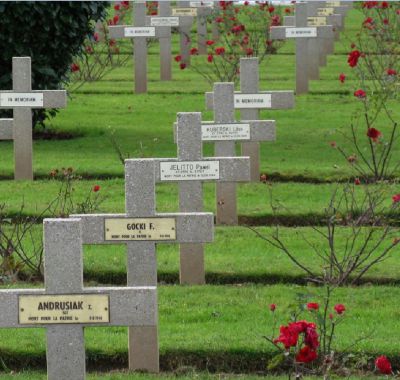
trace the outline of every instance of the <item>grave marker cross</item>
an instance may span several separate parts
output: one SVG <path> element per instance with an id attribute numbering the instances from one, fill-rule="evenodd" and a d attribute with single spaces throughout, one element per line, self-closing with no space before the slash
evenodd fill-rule
<path id="1" fill-rule="evenodd" d="M 142 0 L 136 0 L 134 3 L 134 26 L 123 25 L 109 26 L 110 38 L 118 39 L 123 38 L 135 38 L 134 50 L 135 93 L 143 93 L 147 92 L 147 38 L 170 38 L 171 34 L 170 27 L 166 26 L 157 27 L 155 26 L 146 26 L 147 23 L 151 23 L 151 18 L 146 18 L 146 2 Z M 166 57 L 162 54 L 163 59 Z"/>
<path id="2" fill-rule="evenodd" d="M 213 241 L 213 215 L 209 213 L 156 213 L 155 180 L 156 164 L 153 159 L 125 160 L 125 188 L 126 214 L 110 214 L 72 215 L 82 219 L 83 239 L 83 244 L 127 244 L 127 280 L 128 286 L 157 286 L 157 278 L 156 243 L 204 243 Z M 129 365 L 131 370 L 146 370 L 152 372 L 159 372 L 159 358 L 157 326 L 143 327 L 134 327 L 129 327 Z"/>
<path id="3" fill-rule="evenodd" d="M 319 38 L 333 38 L 333 30 L 332 26 L 324 26 L 308 27 L 307 24 L 308 20 L 307 3 L 296 3 L 295 14 L 295 27 L 279 26 L 275 27 L 271 27 L 271 40 L 280 40 L 288 38 L 296 38 L 296 94 L 308 93 L 310 74 L 314 77 L 318 77 L 319 61 L 318 43 L 310 41 L 318 37 Z"/>
<path id="4" fill-rule="evenodd" d="M 203 181 L 217 181 L 217 183 L 223 183 L 235 181 L 249 181 L 249 158 L 237 157 L 203 157 L 201 113 L 195 112 L 193 113 L 178 113 L 175 133 L 178 150 L 178 159 L 171 160 L 167 159 L 160 159 L 160 181 L 164 177 L 164 181 L 174 181 L 179 183 L 179 206 L 181 212 L 199 212 L 203 210 Z M 180 282 L 186 284 L 205 284 L 204 255 L 203 244 L 180 244 Z M 190 169 L 190 165 L 194 167 L 197 165 L 210 168 L 214 170 L 205 169 L 203 174 L 195 174 L 196 169 Z M 179 170 L 174 169 L 178 164 L 185 166 L 179 178 Z M 186 170 L 187 178 L 183 175 Z M 168 173 L 172 174 L 166 178 Z M 210 175 L 208 180 L 206 174 Z"/>
<path id="5" fill-rule="evenodd" d="M 240 63 L 240 81 L 241 91 L 235 92 L 234 97 L 234 105 L 235 109 L 239 109 L 241 114 L 241 120 L 260 120 L 260 109 L 288 109 L 294 107 L 294 95 L 293 91 L 259 91 L 259 71 L 258 58 L 241 58 Z M 260 178 L 259 149 L 259 141 L 269 141 L 272 139 L 260 140 L 256 140 L 250 139 L 250 141 L 242 142 L 242 156 L 250 156 L 251 164 L 251 181 L 259 182 Z M 206 95 L 206 103 L 207 109 L 216 109 L 215 102 L 214 93 L 208 92 Z M 220 98 L 218 108 L 225 101 Z"/>
<path id="6" fill-rule="evenodd" d="M 47 374 L 49 380 L 85 380 L 85 349 L 83 328 L 87 326 L 155 326 L 157 318 L 157 300 L 155 287 L 115 287 L 105 288 L 101 287 L 87 288 L 83 287 L 83 271 L 81 225 L 80 219 L 44 219 L 45 281 L 45 289 L 18 289 L 0 290 L 1 309 L 0 314 L 0 328 L 30 328 L 45 327 L 47 331 Z M 56 311 L 56 303 L 70 306 L 59 307 L 61 311 Z"/>
<path id="7" fill-rule="evenodd" d="M 31 57 L 13 57 L 12 64 L 13 91 L 0 91 L 0 109 L 13 109 L 13 125 L 12 138 L 14 142 L 15 180 L 33 180 L 33 173 L 32 114 L 32 109 L 57 108 L 66 108 L 66 91 L 62 90 L 32 90 L 31 79 Z M 5 127 L 0 128 L 9 132 L 0 132 L 10 139 L 10 121 L 5 120 Z"/>

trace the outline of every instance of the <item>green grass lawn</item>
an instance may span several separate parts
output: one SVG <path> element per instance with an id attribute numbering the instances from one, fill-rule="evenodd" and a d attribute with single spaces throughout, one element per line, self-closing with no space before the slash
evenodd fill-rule
<path id="1" fill-rule="evenodd" d="M 159 327 L 161 364 L 162 370 L 174 370 L 182 366 L 192 366 L 198 369 L 207 369 L 219 372 L 246 372 L 263 371 L 268 360 L 277 350 L 263 339 L 264 335 L 270 336 L 274 317 L 267 306 L 271 303 L 276 303 L 277 325 L 287 322 L 288 314 L 298 293 L 312 294 L 310 300 L 317 300 L 323 293 L 323 289 L 290 285 L 275 285 L 269 286 L 236 284 L 231 286 L 203 286 L 199 287 L 167 286 L 159 287 L 159 308 L 160 322 Z M 338 288 L 332 300 L 332 306 L 338 302 L 345 304 L 347 308 L 345 321 L 337 328 L 337 337 L 335 341 L 335 349 L 345 352 L 350 347 L 350 351 L 369 359 L 384 352 L 398 362 L 398 349 L 397 343 L 400 337 L 400 328 L 398 320 L 399 311 L 395 302 L 389 302 L 400 296 L 398 287 L 385 286 L 366 286 L 355 288 Z M 1 357 L 8 368 L 43 367 L 45 362 L 45 342 L 43 329 L 2 329 L 0 333 L 1 349 Z M 125 368 L 127 357 L 127 332 L 125 327 L 117 328 L 89 328 L 85 330 L 87 354 L 90 368 L 94 368 L 98 365 Z M 310 321 L 313 317 L 307 311 L 303 317 Z M 354 348 L 354 341 L 364 337 Z"/>
<path id="2" fill-rule="evenodd" d="M 261 336 L 271 334 L 272 314 L 267 308 L 270 303 L 277 303 L 277 324 L 286 323 L 290 307 L 298 293 L 314 293 L 317 300 L 323 290 L 308 284 L 304 274 L 282 253 L 268 245 L 245 226 L 216 228 L 215 242 L 205 246 L 205 258 L 207 286 L 178 286 L 179 254 L 177 245 L 159 245 L 157 249 L 159 288 L 160 347 L 162 374 L 155 376 L 123 372 L 127 365 L 127 328 L 88 328 L 85 333 L 88 359 L 89 379 L 181 380 L 258 379 L 282 380 L 288 377 L 261 376 L 275 350 Z M 70 96 L 68 107 L 49 123 L 52 129 L 72 134 L 73 140 L 34 140 L 34 169 L 37 182 L 13 181 L 13 143 L 0 141 L 0 205 L 5 204 L 6 216 L 15 216 L 23 205 L 23 216 L 38 216 L 57 195 L 61 183 L 48 177 L 51 170 L 71 167 L 84 178 L 74 184 L 73 199 L 80 203 L 96 184 L 101 186 L 100 194 L 104 199 L 98 211 L 110 213 L 124 212 L 124 169 L 109 139 L 112 132 L 126 157 L 176 157 L 176 147 L 173 140 L 173 125 L 177 112 L 203 112 L 203 120 L 213 120 L 213 114 L 205 109 L 204 93 L 213 87 L 192 70 L 180 70 L 173 61 L 173 81 L 159 82 L 158 45 L 153 44 L 149 56 L 149 94 L 133 95 L 132 62 L 111 72 L 99 81 L 86 84 Z M 346 32 L 335 46 L 335 54 L 328 57 L 328 65 L 321 69 L 321 80 L 311 82 L 309 95 L 296 96 L 294 109 L 263 111 L 260 118 L 277 120 L 277 142 L 261 143 L 261 170 L 273 182 L 238 185 L 238 212 L 242 222 L 253 222 L 261 234 L 271 234 L 274 218 L 269 199 L 270 192 L 281 205 L 276 214 L 283 238 L 301 261 L 321 272 L 322 264 L 312 255 L 302 236 L 322 245 L 309 226 L 320 223 L 329 200 L 339 181 L 352 181 L 357 174 L 330 144 L 333 140 L 354 152 L 342 133 L 348 133 L 352 118 L 359 114 L 360 107 L 353 95 L 355 83 L 346 61 L 350 44 L 363 17 L 353 10 L 346 21 Z M 399 366 L 398 358 L 400 331 L 397 300 L 400 295 L 400 262 L 398 246 L 388 258 L 370 271 L 361 286 L 337 288 L 333 302 L 343 302 L 347 308 L 345 321 L 337 331 L 336 348 L 341 351 L 348 349 L 358 359 L 371 363 L 376 355 L 386 354 Z M 1 329 L 0 334 L 0 372 L 0 379 L 45 380 L 45 335 L 43 329 Z M 84 277 L 87 285 L 110 284 L 124 285 L 126 280 L 126 252 L 123 246 L 84 246 Z M 260 67 L 260 90 L 293 90 L 295 85 L 294 42 L 288 42 L 277 54 L 264 61 Z M 157 185 L 157 211 L 162 212 L 178 211 L 177 185 Z M 204 209 L 215 212 L 214 184 L 205 184 Z M 392 195 L 400 192 L 399 183 L 385 184 L 386 205 L 390 205 Z M 41 286 L 26 283 L 4 284 L 2 288 Z M 205 143 L 204 156 L 213 156 L 213 146 Z M 337 76 L 342 72 L 348 76 L 346 83 L 340 84 Z M 368 371 L 359 376 L 351 380 L 373 378 Z M 131 55 L 130 45 L 125 42 L 120 49 Z M 378 125 L 385 135 L 388 128 L 383 119 Z M 178 54 L 178 40 L 175 35 L 173 46 L 174 54 Z M 361 198 L 364 189 L 362 185 L 356 189 L 356 197 Z M 392 110 L 399 119 L 400 107 L 396 103 Z M 103 368 L 122 372 L 96 373 Z M 394 157 L 398 159 L 400 151 L 398 144 L 394 149 Z M 35 229 L 36 236 L 41 236 L 42 228 L 38 225 Z M 348 229 L 340 228 L 339 235 L 344 236 Z M 361 337 L 366 337 L 355 346 L 351 345 Z"/>

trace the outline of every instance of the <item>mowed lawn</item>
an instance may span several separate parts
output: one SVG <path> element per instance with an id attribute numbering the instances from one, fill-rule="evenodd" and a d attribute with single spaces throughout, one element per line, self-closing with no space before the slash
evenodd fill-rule
<path id="1" fill-rule="evenodd" d="M 205 246 L 205 258 L 207 286 L 177 286 L 179 270 L 178 245 L 159 245 L 157 249 L 159 284 L 160 352 L 163 375 L 157 376 L 121 372 L 95 373 L 98 367 L 122 371 L 127 367 L 127 328 L 89 328 L 85 331 L 90 379 L 199 379 L 210 380 L 227 378 L 253 380 L 265 371 L 266 364 L 276 351 L 262 336 L 271 334 L 273 316 L 268 307 L 270 303 L 277 303 L 277 326 L 288 321 L 290 308 L 298 294 L 310 294 L 311 299 L 319 300 L 324 291 L 308 283 L 305 275 L 283 254 L 269 245 L 244 225 L 237 227 L 216 227 L 215 242 Z M 212 120 L 213 114 L 205 109 L 205 93 L 213 87 L 192 70 L 181 71 L 173 61 L 173 82 L 159 82 L 158 45 L 153 44 L 149 56 L 149 94 L 133 95 L 132 62 L 108 74 L 100 81 L 86 84 L 70 96 L 67 109 L 61 111 L 50 123 L 50 128 L 71 134 L 74 139 L 53 141 L 35 140 L 34 145 L 34 168 L 37 179 L 34 183 L 13 181 L 13 146 L 11 142 L 0 142 L 0 205 L 4 203 L 7 216 L 17 215 L 22 206 L 24 216 L 38 216 L 57 195 L 61 183 L 48 177 L 51 170 L 71 167 L 84 178 L 74 184 L 74 200 L 81 202 L 96 184 L 101 185 L 100 196 L 104 199 L 98 210 L 102 212 L 124 212 L 124 168 L 111 142 L 110 135 L 114 135 L 124 155 L 131 158 L 176 157 L 176 147 L 173 140 L 173 125 L 177 112 L 203 112 L 203 120 Z M 335 54 L 328 57 L 328 66 L 321 69 L 321 80 L 310 82 L 310 94 L 297 96 L 295 109 L 262 111 L 260 118 L 277 120 L 277 141 L 261 143 L 261 170 L 271 182 L 238 185 L 238 211 L 243 222 L 251 219 L 263 236 L 273 233 L 274 218 L 282 225 L 282 235 L 297 257 L 316 271 L 322 271 L 324 265 L 313 256 L 303 237 L 322 244 L 309 225 L 320 223 L 333 191 L 342 185 L 336 182 L 352 182 L 356 173 L 330 144 L 333 140 L 354 153 L 343 134 L 349 132 L 349 126 L 361 109 L 354 97 L 354 76 L 346 61 L 350 43 L 362 19 L 361 13 L 354 10 L 347 16 L 345 33 L 335 47 Z M 361 286 L 337 288 L 332 301 L 344 303 L 347 309 L 345 322 L 337 329 L 336 349 L 370 362 L 377 355 L 386 354 L 398 364 L 400 329 L 397 303 L 400 266 L 398 246 L 387 260 L 372 269 Z M 45 380 L 45 333 L 43 329 L 2 329 L 0 335 L 0 379 Z M 87 286 L 106 284 L 124 285 L 126 277 L 126 252 L 123 245 L 115 246 L 88 246 L 84 248 L 84 276 Z M 264 60 L 260 67 L 260 90 L 293 90 L 295 85 L 294 42 L 287 42 L 277 55 Z M 178 211 L 177 185 L 157 185 L 157 210 L 161 212 Z M 205 189 L 205 211 L 215 212 L 214 184 L 206 184 Z M 384 196 L 389 207 L 392 195 L 400 192 L 398 183 L 384 185 Z M 4 284 L 1 288 L 38 287 L 44 285 L 26 283 Z M 274 216 L 270 202 L 270 193 L 282 206 Z M 213 146 L 205 143 L 204 156 L 213 156 Z M 342 85 L 337 78 L 342 71 L 349 79 Z M 361 200 L 364 186 L 358 186 L 355 195 Z M 174 54 L 178 54 L 178 38 L 174 36 Z M 392 109 L 398 120 L 400 109 L 397 103 Z M 368 372 L 350 379 L 368 379 Z M 122 50 L 129 55 L 129 44 L 123 44 Z M 38 225 L 34 232 L 38 237 L 43 231 Z M 282 380 L 286 377 L 266 376 L 271 380 Z M 383 121 L 379 128 L 385 133 L 387 126 Z M 399 149 L 396 145 L 394 156 L 399 157 Z M 347 230 L 343 228 L 339 233 L 345 235 Z"/>

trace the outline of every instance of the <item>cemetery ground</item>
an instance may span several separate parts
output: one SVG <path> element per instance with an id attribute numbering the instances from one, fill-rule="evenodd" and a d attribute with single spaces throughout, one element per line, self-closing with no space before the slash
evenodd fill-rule
<path id="1" fill-rule="evenodd" d="M 94 379 L 153 379 L 157 378 L 210 379 L 225 378 L 211 373 L 228 373 L 227 378 L 256 379 L 276 350 L 263 339 L 263 335 L 270 335 L 274 317 L 267 306 L 276 303 L 277 326 L 287 322 L 287 311 L 298 293 L 322 294 L 323 290 L 308 283 L 303 273 L 281 252 L 269 246 L 244 224 L 249 224 L 264 236 L 272 232 L 275 219 L 281 224 L 283 236 L 299 257 L 312 267 L 319 268 L 299 234 L 315 239 L 310 226 L 320 224 L 331 195 L 340 182 L 353 181 L 354 171 L 329 143 L 347 144 L 341 132 L 349 131 L 351 116 L 358 110 L 352 92 L 351 71 L 345 62 L 350 42 L 344 36 L 336 44 L 335 55 L 329 56 L 327 68 L 321 68 L 321 80 L 311 82 L 311 93 L 296 97 L 294 110 L 262 111 L 261 118 L 277 120 L 277 142 L 261 144 L 261 171 L 267 175 L 268 183 L 240 184 L 238 192 L 238 209 L 241 225 L 237 227 L 216 227 L 215 243 L 205 245 L 207 286 L 178 286 L 178 246 L 161 244 L 157 249 L 159 281 L 160 357 L 163 374 L 158 376 L 108 372 L 127 368 L 127 328 L 87 328 L 85 332 L 89 371 L 102 370 L 88 376 Z M 52 170 L 71 167 L 83 178 L 74 182 L 76 200 L 82 198 L 98 184 L 102 201 L 99 212 L 124 212 L 124 168 L 110 141 L 112 131 L 123 153 L 129 153 L 130 157 L 176 157 L 172 126 L 178 112 L 203 111 L 203 120 L 212 120 L 212 113 L 206 110 L 204 93 L 213 87 L 192 71 L 182 71 L 174 64 L 173 82 L 159 82 L 158 45 L 150 47 L 149 64 L 149 94 L 132 95 L 132 64 L 112 72 L 100 81 L 87 84 L 71 95 L 67 106 L 51 123 L 54 130 L 70 134 L 72 138 L 64 140 L 35 140 L 34 145 L 34 169 L 37 182 L 13 182 L 13 142 L 0 142 L 0 204 L 5 203 L 10 217 L 18 214 L 23 203 L 23 216 L 37 216 L 57 195 L 60 183 L 48 175 Z M 355 372 L 378 355 L 387 355 L 397 367 L 400 363 L 398 344 L 400 336 L 399 311 L 396 302 L 400 297 L 400 262 L 398 246 L 388 259 L 373 268 L 359 285 L 337 288 L 333 301 L 346 304 L 347 317 L 337 330 L 337 351 L 353 353 Z M 0 367 L 5 370 L 0 379 L 45 379 L 45 332 L 40 329 L 2 329 L 0 333 Z M 84 277 L 88 285 L 126 284 L 125 246 L 85 246 Z M 278 53 L 262 63 L 260 90 L 293 90 L 295 81 L 293 43 L 288 42 Z M 157 211 L 178 211 L 177 190 L 176 185 L 157 185 Z M 346 21 L 346 35 L 352 37 L 361 21 L 357 11 L 351 11 Z M 205 185 L 205 211 L 215 211 L 214 185 Z M 42 287 L 38 281 L 3 284 L 2 288 Z M 269 191 L 285 206 L 274 216 L 269 200 Z M 399 190 L 398 184 L 387 184 L 387 203 Z M 337 78 L 342 71 L 350 77 L 343 85 Z M 206 145 L 205 153 L 212 156 L 212 145 Z M 178 43 L 175 35 L 173 52 L 177 55 Z M 43 229 L 38 225 L 34 233 L 40 235 Z M 351 379 L 367 378 L 367 372 Z M 23 273 L 22 278 L 29 279 L 29 273 Z M 233 375 L 248 372 L 256 375 Z M 398 146 L 393 154 L 400 154 Z M 399 105 L 394 112 L 400 113 Z"/>

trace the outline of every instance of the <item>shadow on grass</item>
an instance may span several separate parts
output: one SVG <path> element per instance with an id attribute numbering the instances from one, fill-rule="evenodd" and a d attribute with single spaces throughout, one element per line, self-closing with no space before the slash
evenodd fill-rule
<path id="1" fill-rule="evenodd" d="M 305 275 L 284 274 L 276 273 L 263 273 L 259 274 L 247 273 L 238 273 L 206 272 L 206 283 L 210 285 L 230 285 L 253 284 L 269 285 L 282 284 L 308 285 L 309 281 Z M 107 271 L 92 271 L 84 270 L 84 280 L 92 284 L 126 285 L 127 281 L 127 277 L 125 272 Z M 400 286 L 400 278 L 378 277 L 365 276 L 355 284 L 355 286 L 374 285 L 391 285 Z M 158 283 L 161 285 L 175 285 L 179 284 L 179 272 L 172 272 L 158 271 Z"/>

